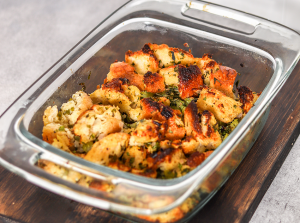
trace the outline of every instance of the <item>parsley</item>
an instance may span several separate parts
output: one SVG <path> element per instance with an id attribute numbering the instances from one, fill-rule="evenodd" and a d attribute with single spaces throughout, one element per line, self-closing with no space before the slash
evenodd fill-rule
<path id="1" fill-rule="evenodd" d="M 129 161 L 132 166 L 133 162 L 134 164 L 135 158 L 134 157 L 130 158 L 130 161 Z"/>
<path id="2" fill-rule="evenodd" d="M 88 142 L 86 143 L 82 143 L 82 149 L 85 153 L 86 152 L 90 151 L 91 147 L 92 149 L 93 143 L 94 142 Z"/>
<path id="3" fill-rule="evenodd" d="M 207 98 L 205 97 L 203 99 L 205 102 Z"/>
<path id="4" fill-rule="evenodd" d="M 180 163 L 179 162 L 178 166 L 181 171 L 182 168 L 182 164 Z"/>
<path id="5" fill-rule="evenodd" d="M 60 126 L 58 130 L 59 131 L 64 131 L 65 130 L 64 126 Z"/>

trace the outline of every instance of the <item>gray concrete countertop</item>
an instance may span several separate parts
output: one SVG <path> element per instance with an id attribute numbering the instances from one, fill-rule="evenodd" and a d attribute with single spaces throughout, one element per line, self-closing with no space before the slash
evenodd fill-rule
<path id="1" fill-rule="evenodd" d="M 0 100 L 0 114 L 25 90 L 43 73 L 60 58 L 102 20 L 121 5 L 127 0 L 116 0 L 112 1 L 106 0 L 99 1 L 93 0 L 88 1 L 80 0 L 66 0 L 60 1 L 36 0 L 26 0 L 28 1 L 16 0 L 12 1 L 0 0 L 0 80 L 1 97 Z M 252 218 L 250 222 L 300 222 L 300 195 L 299 190 L 300 174 L 300 138 L 298 138 L 290 153 L 264 197 Z M 234 0 L 226 0 L 227 5 L 233 4 Z M 237 7 L 244 8 L 240 3 Z M 221 2 L 219 0 L 215 0 L 216 4 Z M 289 22 L 289 18 L 285 21 Z"/>

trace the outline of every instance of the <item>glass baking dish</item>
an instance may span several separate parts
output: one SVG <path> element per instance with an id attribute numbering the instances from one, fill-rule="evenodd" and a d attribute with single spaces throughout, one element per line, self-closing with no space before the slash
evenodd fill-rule
<path id="1" fill-rule="evenodd" d="M 102 22 L 60 60 L 44 74 L 13 103 L 0 118 L 0 164 L 23 177 L 32 183 L 48 190 L 76 201 L 114 212 L 136 221 L 187 221 L 206 203 L 227 180 L 248 152 L 260 133 L 267 119 L 271 102 L 289 76 L 299 59 L 300 45 L 300 38 L 299 34 L 279 24 L 232 9 L 200 1 L 170 0 L 134 0 L 127 3 Z M 126 50 L 137 51 L 147 42 L 164 43 L 174 47 L 183 48 L 183 43 L 188 43 L 194 56 L 200 57 L 205 53 L 211 54 L 216 61 L 237 70 L 241 74 L 238 78 L 241 85 L 245 85 L 257 92 L 262 92 L 255 105 L 237 127 L 208 158 L 194 170 L 182 177 L 168 180 L 151 179 L 112 169 L 92 163 L 55 148 L 41 139 L 43 110 L 50 105 L 60 105 L 68 100 L 72 94 L 82 88 L 78 83 L 85 82 L 87 92 L 90 93 L 95 90 L 98 84 L 102 84 L 109 70 L 109 65 L 116 60 L 123 61 Z M 83 174 L 111 186 L 110 192 L 96 190 L 80 186 L 50 174 L 35 165 L 40 159 L 50 161 L 70 170 Z M 86 78 L 91 73 L 90 79 Z"/>

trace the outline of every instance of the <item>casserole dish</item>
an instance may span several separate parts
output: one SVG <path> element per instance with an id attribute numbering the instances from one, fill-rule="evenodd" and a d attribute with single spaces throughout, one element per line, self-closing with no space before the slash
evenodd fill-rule
<path id="1" fill-rule="evenodd" d="M 176 1 L 131 1 L 98 26 L 60 61 L 46 73 L 15 102 L 0 119 L 1 159 L 1 164 L 39 186 L 77 201 L 111 211 L 130 214 L 147 215 L 163 213 L 174 208 L 196 193 L 201 201 L 182 220 L 186 220 L 199 210 L 226 180 L 245 156 L 259 134 L 267 118 L 270 103 L 291 72 L 299 58 L 299 38 L 298 34 L 284 27 L 262 19 L 218 6 L 198 2 Z M 242 74 L 239 78 L 241 82 L 257 92 L 263 92 L 253 108 L 234 131 L 210 157 L 200 167 L 181 178 L 170 180 L 157 180 L 144 178 L 93 164 L 59 150 L 41 140 L 42 116 L 44 109 L 54 102 L 58 105 L 65 101 L 76 91 L 80 89 L 79 83 L 85 82 L 89 93 L 99 84 L 103 84 L 103 79 L 108 72 L 108 65 L 116 59 L 123 61 L 123 53 L 129 49 L 136 50 L 145 42 L 166 43 L 179 48 L 183 43 L 188 42 L 196 56 L 205 53 L 211 53 L 217 61 L 238 70 Z M 51 175 L 34 166 L 39 159 L 45 159 L 92 177 L 109 183 L 115 186 L 113 193 L 106 193 L 84 188 Z M 233 18 L 239 21 L 241 27 L 225 24 L 211 24 L 204 21 L 204 17 L 198 18 L 191 12 L 204 9 L 208 13 L 214 13 Z M 159 199 L 162 195 L 172 197 L 172 201 L 156 206 L 149 203 L 144 203 L 139 206 L 134 206 L 131 201 L 140 199 L 141 194 L 148 194 Z M 86 80 L 90 70 L 92 74 L 91 79 Z M 132 200 L 124 199 L 124 194 L 130 196 Z M 230 29 L 224 28 L 229 25 Z M 244 28 L 242 21 L 246 24 Z"/>

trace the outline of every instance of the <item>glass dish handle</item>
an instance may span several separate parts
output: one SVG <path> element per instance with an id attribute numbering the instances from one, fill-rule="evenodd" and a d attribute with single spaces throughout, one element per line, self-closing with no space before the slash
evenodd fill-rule
<path id="1" fill-rule="evenodd" d="M 245 14 L 235 10 L 221 6 L 206 2 L 196 1 L 198 2 L 192 1 L 185 3 L 181 9 L 182 15 L 190 18 L 202 21 L 223 28 L 246 34 L 252 34 L 255 32 L 256 28 L 260 23 L 260 22 L 249 16 L 245 16 Z"/>

